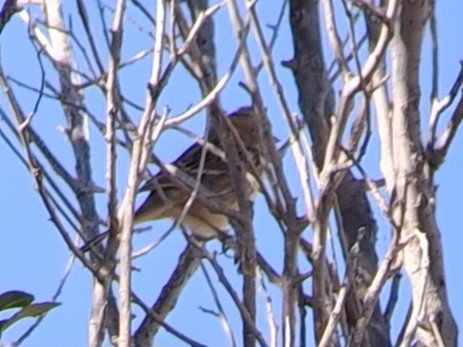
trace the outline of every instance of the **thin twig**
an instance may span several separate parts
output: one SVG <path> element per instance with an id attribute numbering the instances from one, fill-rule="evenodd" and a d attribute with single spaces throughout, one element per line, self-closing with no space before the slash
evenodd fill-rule
<path id="1" fill-rule="evenodd" d="M 218 310 L 217 318 L 218 317 L 228 338 L 230 346 L 236 347 L 236 340 L 234 336 L 232 328 L 220 300 L 219 296 L 209 275 L 203 263 L 201 261 L 201 268 L 204 275 L 206 279 L 207 284 L 210 289 L 215 303 Z"/>

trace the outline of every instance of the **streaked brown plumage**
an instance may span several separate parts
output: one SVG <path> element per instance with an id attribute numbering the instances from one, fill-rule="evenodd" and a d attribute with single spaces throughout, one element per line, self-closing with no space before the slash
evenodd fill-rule
<path id="1" fill-rule="evenodd" d="M 169 218 L 178 220 L 190 196 L 191 192 L 173 181 L 170 174 L 161 172 L 145 183 L 141 190 L 151 190 L 149 195 L 140 207 L 135 212 L 134 220 L 136 224 L 147 221 Z M 220 153 L 221 143 L 218 135 L 209 136 L 208 142 L 218 148 L 214 152 L 207 148 L 201 178 L 201 194 L 206 197 L 210 197 L 230 209 L 237 210 L 238 204 L 232 180 L 224 153 Z M 209 239 L 217 236 L 230 225 L 227 215 L 213 212 L 199 201 L 195 199 L 181 223 L 189 231 L 203 239 Z M 235 129 L 248 153 L 248 157 L 252 160 L 257 175 L 261 175 L 263 170 L 263 161 L 260 154 L 257 135 L 257 129 L 251 108 L 242 108 L 229 115 L 230 122 Z M 184 185 L 192 187 L 191 182 L 196 182 L 204 145 L 197 143 L 190 147 L 171 164 L 188 177 L 188 182 Z M 241 147 L 237 145 L 237 150 L 243 166 L 247 172 L 245 186 L 247 198 L 252 199 L 258 191 L 258 185 L 256 179 L 251 173 L 251 164 L 245 159 L 246 155 Z"/>
<path id="2" fill-rule="evenodd" d="M 134 223 L 137 224 L 151 220 L 170 219 L 178 220 L 189 198 L 196 181 L 204 145 L 197 143 L 191 146 L 170 165 L 179 170 L 176 180 L 171 175 L 162 171 L 146 182 L 141 191 L 151 191 L 143 203 L 136 211 L 134 217 Z M 213 149 L 205 148 L 205 156 L 200 183 L 201 196 L 208 198 L 215 202 L 219 202 L 228 209 L 238 210 L 238 203 L 228 165 L 221 147 L 220 135 L 215 131 L 209 137 L 207 143 L 212 145 Z M 258 140 L 257 127 L 253 115 L 252 107 L 244 107 L 227 116 L 243 146 L 238 145 L 238 139 L 234 138 L 238 155 L 246 172 L 245 192 L 247 199 L 253 199 L 258 192 L 259 186 L 254 174 L 261 177 L 264 167 L 264 162 L 262 158 Z M 213 212 L 196 198 L 193 202 L 181 223 L 187 229 L 194 235 L 204 240 L 220 236 L 222 231 L 226 230 L 229 225 L 229 218 L 224 214 Z M 110 231 L 106 231 L 88 242 L 80 250 L 86 252 L 104 240 Z M 242 150 L 244 145 L 247 153 Z M 179 181 L 186 184 L 178 184 Z"/>
<path id="3" fill-rule="evenodd" d="M 176 181 L 171 177 L 173 176 L 162 171 L 146 182 L 141 191 L 151 191 L 143 203 L 136 211 L 134 217 L 134 223 L 136 224 L 152 220 L 157 220 L 169 218 L 178 220 L 190 196 L 192 189 L 195 185 L 200 165 L 203 148 L 202 144 L 196 143 L 191 146 L 170 165 L 179 170 Z M 243 146 L 238 145 L 238 139 L 234 138 L 238 155 L 246 172 L 245 192 L 247 199 L 253 199 L 258 192 L 259 186 L 254 174 L 261 177 L 264 167 L 264 162 L 262 158 L 257 135 L 257 127 L 253 115 L 252 107 L 244 107 L 227 116 Z M 213 145 L 214 150 L 207 148 L 200 183 L 201 195 L 215 202 L 219 202 L 227 208 L 237 210 L 238 203 L 228 165 L 221 147 L 220 135 L 215 131 L 209 137 L 207 143 Z M 209 208 L 196 199 L 193 202 L 181 223 L 187 229 L 194 235 L 204 240 L 220 236 L 222 231 L 226 230 L 229 225 L 229 218 L 224 214 L 212 212 Z M 100 234 L 81 247 L 81 251 L 87 252 L 105 239 L 109 231 Z M 242 150 L 244 145 L 247 153 Z M 179 181 L 186 184 L 179 185 Z"/>

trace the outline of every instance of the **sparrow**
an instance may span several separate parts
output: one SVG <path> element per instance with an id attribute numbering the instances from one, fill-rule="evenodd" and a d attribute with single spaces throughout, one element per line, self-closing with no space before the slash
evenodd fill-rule
<path id="1" fill-rule="evenodd" d="M 140 192 L 149 191 L 149 195 L 134 213 L 134 224 L 171 218 L 196 237 L 202 240 L 209 240 L 221 236 L 230 226 L 229 217 L 224 213 L 213 211 L 197 199 L 193 200 L 187 211 L 183 212 L 195 186 L 199 185 L 199 192 L 203 198 L 210 199 L 229 209 L 238 211 L 238 201 L 226 157 L 222 145 L 218 131 L 211 131 L 207 141 L 196 142 L 187 149 L 168 166 L 174 169 L 169 172 L 162 170 L 148 181 L 140 188 Z M 259 182 L 258 178 L 262 176 L 265 166 L 260 143 L 258 139 L 258 130 L 252 107 L 243 107 L 228 115 L 229 123 L 234 129 L 233 133 L 233 139 L 241 164 L 245 171 L 244 193 L 247 200 L 253 200 L 259 191 Z M 96 238 L 86 244 L 82 249 L 84 251 L 95 245 Z M 104 238 L 100 233 L 98 243 Z M 205 156 L 201 168 L 201 156 Z M 183 213 L 183 220 L 179 219 Z"/>

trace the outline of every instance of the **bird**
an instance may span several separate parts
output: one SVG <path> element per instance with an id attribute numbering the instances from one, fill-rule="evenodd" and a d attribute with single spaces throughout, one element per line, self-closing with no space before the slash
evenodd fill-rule
<path id="1" fill-rule="evenodd" d="M 194 143 L 169 165 L 177 175 L 162 170 L 150 179 L 140 188 L 140 192 L 149 191 L 149 195 L 134 213 L 134 225 L 149 221 L 154 221 L 164 219 L 173 219 L 198 239 L 205 241 L 223 236 L 230 227 L 229 217 L 225 213 L 221 213 L 216 210 L 214 212 L 206 205 L 196 198 L 185 213 L 183 212 L 192 192 L 200 171 L 199 190 L 203 197 L 219 203 L 225 207 L 237 211 L 239 207 L 235 188 L 218 131 L 214 129 L 205 141 Z M 229 122 L 234 129 L 232 133 L 238 156 L 245 171 L 244 193 L 247 200 L 253 200 L 259 192 L 259 179 L 263 173 L 265 165 L 257 133 L 258 128 L 252 107 L 242 107 L 228 115 Z M 87 250 L 95 245 L 95 240 L 89 242 L 80 249 Z M 201 158 L 204 154 L 203 163 L 201 168 Z M 98 243 L 103 239 L 100 233 Z M 182 220 L 179 218 L 184 215 Z"/>

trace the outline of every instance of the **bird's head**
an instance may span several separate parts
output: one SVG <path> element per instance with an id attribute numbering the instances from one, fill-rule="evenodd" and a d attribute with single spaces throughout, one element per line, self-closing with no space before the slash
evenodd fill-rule
<path id="1" fill-rule="evenodd" d="M 258 141 L 258 126 L 256 122 L 256 118 L 252 107 L 242 107 L 228 116 L 231 124 L 235 129 L 237 134 L 241 139 L 245 145 L 256 144 Z"/>

